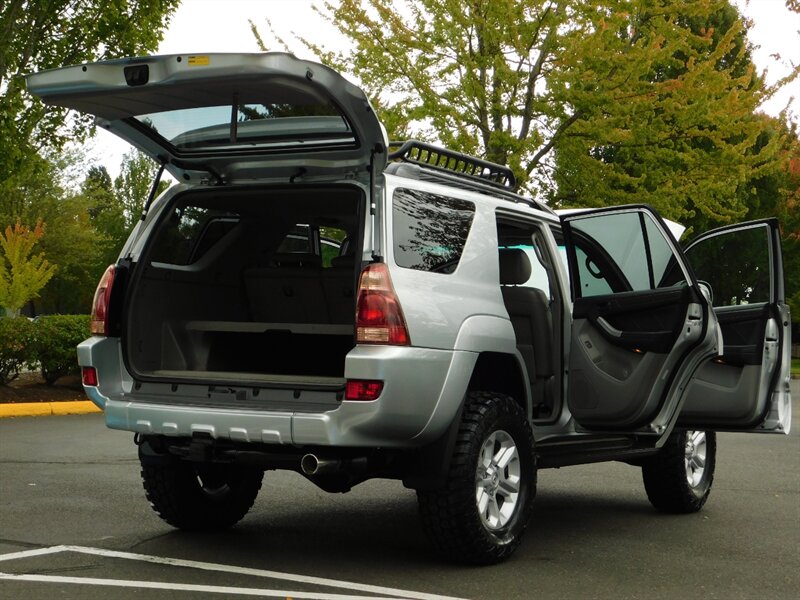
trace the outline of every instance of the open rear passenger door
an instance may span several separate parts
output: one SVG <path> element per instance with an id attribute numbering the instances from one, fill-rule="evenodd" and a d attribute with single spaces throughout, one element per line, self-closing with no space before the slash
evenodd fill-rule
<path id="1" fill-rule="evenodd" d="M 577 424 L 585 430 L 596 432 L 634 432 L 647 445 L 657 445 L 674 427 L 683 394 L 695 370 L 720 351 L 719 331 L 714 313 L 673 238 L 658 215 L 645 205 L 593 210 L 561 216 L 568 256 L 573 302 L 569 361 L 567 405 Z"/>
<path id="2" fill-rule="evenodd" d="M 678 426 L 694 429 L 788 433 L 791 425 L 791 399 L 789 385 L 790 357 L 790 318 L 785 299 L 780 241 L 777 220 L 769 219 L 720 228 L 702 235 L 687 246 L 685 253 L 697 278 L 708 283 L 713 291 L 713 306 L 723 334 L 724 348 L 721 356 L 705 362 L 697 372 L 687 391 L 687 398 L 678 418 Z"/>

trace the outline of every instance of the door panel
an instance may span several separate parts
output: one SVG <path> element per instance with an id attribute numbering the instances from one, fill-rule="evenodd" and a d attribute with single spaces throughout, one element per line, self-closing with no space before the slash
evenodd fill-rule
<path id="1" fill-rule="evenodd" d="M 666 361 L 666 354 L 652 352 L 638 353 L 614 345 L 586 320 L 574 321 L 569 373 L 570 379 L 569 408 L 577 421 L 587 428 L 601 428 L 624 429 L 639 425 L 646 407 L 641 399 L 647 396 L 649 388 Z"/>
<path id="2" fill-rule="evenodd" d="M 729 307 L 714 308 L 722 331 L 724 343 L 723 357 L 725 363 L 736 365 L 760 365 L 762 360 L 765 331 L 769 313 L 769 304 L 747 305 L 733 308 Z"/>
<path id="3" fill-rule="evenodd" d="M 637 431 L 657 437 L 668 430 L 676 417 L 681 382 L 707 357 L 715 354 L 716 324 L 674 241 L 657 216 L 645 207 L 591 211 L 563 217 L 574 303 L 569 366 L 568 406 L 577 423 L 585 429 L 596 431 Z"/>
<path id="4" fill-rule="evenodd" d="M 576 299 L 573 309 L 573 319 L 587 318 L 608 341 L 630 350 L 649 351 L 667 353 L 677 338 L 684 314 L 689 302 L 689 290 L 686 286 L 643 292 L 630 292 Z"/>
<path id="5" fill-rule="evenodd" d="M 788 381 L 790 338 L 788 311 L 784 299 L 781 249 L 776 220 L 770 219 L 715 230 L 697 239 L 687 247 L 686 252 L 698 278 L 707 282 L 715 295 L 714 310 L 720 323 L 723 339 L 723 354 L 703 364 L 687 388 L 686 399 L 678 420 L 678 426 L 685 427 L 737 431 L 788 433 L 791 422 L 791 400 Z"/>

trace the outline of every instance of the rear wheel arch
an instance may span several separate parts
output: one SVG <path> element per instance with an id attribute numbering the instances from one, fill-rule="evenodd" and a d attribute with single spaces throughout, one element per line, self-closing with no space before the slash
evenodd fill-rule
<path id="1" fill-rule="evenodd" d="M 470 381 L 466 392 L 490 390 L 494 392 L 501 393 L 511 397 L 522 407 L 529 419 L 531 415 L 531 402 L 527 379 L 517 357 L 511 354 L 495 352 L 482 352 L 479 356 L 474 367 Z"/>
<path id="2" fill-rule="evenodd" d="M 465 402 L 471 393 L 489 391 L 511 397 L 520 407 L 528 419 L 530 419 L 530 399 L 526 389 L 527 381 L 518 360 L 514 355 L 496 352 L 482 352 L 476 361 L 460 407 L 455 413 L 449 426 L 437 440 L 408 454 L 405 468 L 404 485 L 409 488 L 419 490 L 432 490 L 439 489 L 443 483 L 451 462 Z"/>

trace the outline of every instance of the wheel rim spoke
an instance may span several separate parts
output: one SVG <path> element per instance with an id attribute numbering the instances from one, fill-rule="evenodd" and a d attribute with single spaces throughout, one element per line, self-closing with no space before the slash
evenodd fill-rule
<path id="1" fill-rule="evenodd" d="M 519 492 L 519 484 L 520 482 L 518 478 L 515 479 L 509 478 L 507 479 L 501 479 L 499 483 L 499 489 L 498 491 L 502 492 L 505 497 L 511 497 Z"/>
<path id="2" fill-rule="evenodd" d="M 501 526 L 501 515 L 500 510 L 495 497 L 490 497 L 487 509 L 487 520 L 490 526 L 496 527 Z"/>
<path id="3" fill-rule="evenodd" d="M 493 444 L 488 443 L 493 439 L 491 437 L 484 445 L 482 449 L 479 461 L 479 465 L 483 466 L 484 468 L 488 468 L 492 464 L 493 454 Z"/>
<path id="4" fill-rule="evenodd" d="M 485 514 L 490 500 L 490 497 L 488 493 L 485 489 L 479 489 L 477 493 L 477 501 L 478 509 L 481 514 Z"/>
<path id="5" fill-rule="evenodd" d="M 705 431 L 687 431 L 685 436 L 684 457 L 684 462 L 687 481 L 691 487 L 697 487 L 702 482 L 706 466 L 707 442 L 707 437 Z"/>
<path id="6" fill-rule="evenodd" d="M 482 444 L 478 457 L 475 479 L 476 491 L 476 506 L 483 525 L 492 531 L 504 527 L 513 517 L 517 508 L 522 483 L 520 457 L 514 439 L 506 431 L 498 430 L 491 433 Z"/>
<path id="7" fill-rule="evenodd" d="M 510 445 L 504 445 L 496 455 L 493 462 L 501 469 L 505 469 L 508 464 L 517 457 L 517 450 L 513 443 Z"/>

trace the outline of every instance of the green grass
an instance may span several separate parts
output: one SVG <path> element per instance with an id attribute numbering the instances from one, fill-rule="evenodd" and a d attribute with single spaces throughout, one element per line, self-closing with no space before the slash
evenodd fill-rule
<path id="1" fill-rule="evenodd" d="M 793 358 L 791 362 L 791 375 L 796 377 L 800 377 L 800 358 Z"/>

